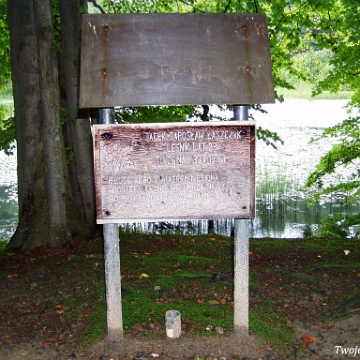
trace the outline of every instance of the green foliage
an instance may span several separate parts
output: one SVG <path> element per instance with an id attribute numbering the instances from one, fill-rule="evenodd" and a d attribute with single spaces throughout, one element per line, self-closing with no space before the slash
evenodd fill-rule
<path id="1" fill-rule="evenodd" d="M 75 157 L 75 154 L 72 148 L 66 147 L 65 146 L 66 156 L 66 163 L 69 165 Z"/>
<path id="2" fill-rule="evenodd" d="M 69 120 L 69 113 L 67 108 L 61 107 L 60 108 L 60 116 L 61 124 L 63 125 L 69 122 L 70 118 Z"/>
<path id="3" fill-rule="evenodd" d="M 7 22 L 7 0 L 0 0 L 0 91 L 4 90 L 10 78 L 11 73 L 10 66 L 10 45 L 9 30 Z"/>
<path id="4" fill-rule="evenodd" d="M 61 39 L 60 40 L 61 32 L 60 25 L 61 17 L 60 19 L 59 1 L 57 0 L 52 0 L 53 24 L 54 22 L 54 37 L 55 39 L 54 44 L 57 52 L 60 53 L 62 52 Z"/>
<path id="5" fill-rule="evenodd" d="M 0 91 L 4 90 L 8 87 L 11 76 L 10 63 L 10 45 L 9 30 L 7 22 L 7 0 L 0 0 Z M 14 146 L 13 142 L 15 138 L 15 133 L 14 118 L 8 118 L 8 110 L 4 105 L 0 105 L 0 129 L 1 133 L 0 142 L 0 149 L 5 151 L 7 154 L 11 154 Z"/>
<path id="6" fill-rule="evenodd" d="M 301 89 L 305 87 L 310 87 L 311 90 L 315 90 L 314 86 L 325 79 L 330 73 L 332 66 L 330 65 L 331 51 L 326 49 L 318 50 L 312 46 L 304 45 L 298 52 L 292 55 L 293 65 L 296 70 L 301 76 L 294 77 L 287 69 L 284 69 L 282 73 L 297 90 Z"/>
<path id="7" fill-rule="evenodd" d="M 312 204 L 319 200 L 322 194 L 342 193 L 347 195 L 348 202 L 353 203 L 358 201 L 360 193 L 360 171 L 356 165 L 360 158 L 360 117 L 356 117 L 345 120 L 341 123 L 333 127 L 327 128 L 319 138 L 312 140 L 317 141 L 323 139 L 330 138 L 334 144 L 330 150 L 323 156 L 313 172 L 309 175 L 306 185 L 308 188 L 313 187 L 317 188 L 317 192 L 313 197 L 309 203 Z M 331 216 L 324 219 L 321 224 L 318 235 L 321 237 L 349 237 L 351 227 L 360 224 L 360 215 L 353 216 L 349 215 L 336 214 L 335 216 Z M 347 173 L 346 178 L 343 173 Z"/>
<path id="8" fill-rule="evenodd" d="M 7 241 L 5 241 L 5 240 L 1 234 L 0 235 L 0 257 L 4 256 L 5 254 L 6 256 L 6 251 Z"/>
<path id="9" fill-rule="evenodd" d="M 325 129 L 322 135 L 311 141 L 318 141 L 322 139 L 331 139 L 333 146 L 321 159 L 316 168 L 308 177 L 306 185 L 309 188 L 314 187 L 317 191 L 308 204 L 313 205 L 320 199 L 322 195 L 329 195 L 334 193 L 341 194 L 345 194 L 349 202 L 357 202 L 360 189 L 359 172 L 354 166 L 358 161 L 360 153 L 359 146 L 360 139 L 359 126 L 359 117 L 344 120 L 341 124 Z M 359 216 L 354 216 L 338 214 L 334 216 L 327 217 L 322 220 L 318 231 L 315 235 L 310 227 L 304 230 L 304 237 L 308 238 L 312 238 L 316 236 L 323 237 L 343 238 L 354 236 L 350 230 L 352 226 L 360 224 L 360 220 Z M 333 75 L 335 70 L 334 64 L 329 62 L 325 67 L 328 78 L 323 73 L 318 79 L 314 73 L 315 80 L 321 80 L 318 84 L 328 85 L 333 81 L 337 81 Z M 340 87 L 340 82 L 334 87 L 324 86 L 324 89 L 329 89 L 333 91 L 340 91 L 344 88 L 351 89 L 346 85 Z M 317 91 L 312 92 L 315 95 L 324 95 L 325 90 L 320 90 L 320 85 L 318 85 Z M 327 49 L 326 54 L 334 54 Z M 347 178 L 343 177 L 344 173 L 348 173 Z M 348 93 L 347 100 L 352 93 Z M 324 76 L 325 81 L 320 79 Z M 354 97 L 352 103 L 354 105 Z M 355 238 L 359 235 L 355 234 Z"/>
<path id="10" fill-rule="evenodd" d="M 1 92 L 0 96 L 3 102 L 5 100 L 9 102 L 12 102 L 13 92 L 12 83 L 9 78 L 6 84 L 3 91 Z"/>
<path id="11" fill-rule="evenodd" d="M 306 187 L 310 188 L 312 187 L 318 190 L 309 203 L 312 204 L 319 200 L 322 194 L 328 195 L 334 193 L 342 193 L 346 194 L 348 202 L 353 203 L 358 201 L 360 193 L 360 171 L 356 165 L 360 158 L 360 117 L 350 118 L 335 126 L 328 128 L 317 138 L 312 141 L 318 141 L 322 139 L 331 139 L 333 146 L 320 160 L 316 168 L 309 176 L 307 180 Z M 319 236 L 322 237 L 330 236 L 335 237 L 346 237 L 350 236 L 350 227 L 360 224 L 360 216 L 354 216 L 338 214 L 324 219 L 319 230 Z M 347 173 L 346 177 L 343 175 Z"/>
<path id="12" fill-rule="evenodd" d="M 351 230 L 350 230 L 352 226 L 360 224 L 360 215 L 350 215 L 336 214 L 322 219 L 318 232 L 318 238 L 335 238 L 339 239 L 352 238 L 359 238 L 359 233 L 352 234 Z"/>
<path id="13" fill-rule="evenodd" d="M 162 122 L 169 122 L 184 121 L 188 118 L 195 117 L 195 106 L 145 106 L 143 107 L 124 107 L 116 108 L 116 112 L 115 116 L 118 123 L 125 123 Z"/>
<path id="14" fill-rule="evenodd" d="M 333 5 L 329 18 L 332 17 L 328 22 L 330 27 L 328 32 L 317 33 L 314 37 L 321 48 L 331 49 L 332 54 L 330 63 L 333 67 L 328 77 L 319 83 L 314 93 L 318 93 L 324 90 L 329 90 L 333 92 L 337 92 L 342 88 L 353 90 L 354 94 L 352 100 L 352 105 L 360 106 L 360 60 L 358 55 L 360 50 L 360 5 L 358 1 L 348 0 L 338 0 Z"/>
<path id="15" fill-rule="evenodd" d="M 15 147 L 14 138 L 15 140 L 15 121 L 14 117 L 12 117 L 6 118 L 6 114 L 8 110 L 6 106 L 2 105 L 0 105 L 0 130 L 1 134 L 0 141 L 0 149 L 4 151 L 7 155 L 9 155 L 13 154 L 13 151 Z"/>
<path id="16" fill-rule="evenodd" d="M 271 145 L 274 149 L 277 149 L 277 146 L 274 144 L 277 142 L 281 144 L 282 146 L 284 143 L 284 141 L 280 138 L 278 134 L 269 130 L 263 128 L 259 126 L 257 129 L 257 138 L 260 140 L 264 140 L 267 145 Z"/>
<path id="17" fill-rule="evenodd" d="M 337 191 L 345 193 L 351 196 L 350 201 L 356 201 L 360 193 L 360 172 L 357 168 L 353 168 L 350 173 L 348 181 L 344 182 L 341 177 L 336 183 L 336 178 L 332 177 L 331 181 L 325 182 L 327 175 L 341 174 L 345 168 L 347 168 L 360 158 L 360 117 L 357 117 L 348 119 L 337 125 L 326 129 L 320 137 L 311 141 L 317 141 L 322 139 L 331 138 L 334 143 L 332 147 L 321 159 L 315 170 L 309 176 L 306 185 L 308 187 L 316 186 L 321 194 L 330 194 Z M 318 200 L 320 195 L 318 194 L 315 199 Z"/>
<path id="18" fill-rule="evenodd" d="M 309 224 L 307 224 L 303 232 L 303 238 L 306 239 L 312 239 L 316 237 L 312 228 Z"/>

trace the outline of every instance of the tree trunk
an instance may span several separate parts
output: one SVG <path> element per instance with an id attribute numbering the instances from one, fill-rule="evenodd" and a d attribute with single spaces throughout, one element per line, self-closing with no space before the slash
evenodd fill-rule
<path id="1" fill-rule="evenodd" d="M 11 57 L 13 90 L 15 110 L 18 168 L 18 185 L 19 223 L 17 229 L 8 246 L 11 249 L 28 249 L 41 245 L 48 232 L 48 206 L 45 179 L 43 148 L 40 135 L 41 111 L 38 56 L 37 51 L 37 42 L 34 24 L 33 6 L 32 1 L 8 0 L 8 17 L 10 33 Z"/>
<path id="2" fill-rule="evenodd" d="M 66 211 L 68 175 L 65 158 L 63 134 L 60 119 L 60 97 L 58 79 L 58 70 L 52 19 L 52 10 L 50 0 L 33 0 L 34 6 L 34 12 L 35 28 L 37 36 L 37 46 L 40 72 L 39 76 L 40 88 L 41 118 L 41 137 L 43 144 L 44 151 L 46 187 L 47 191 L 49 226 L 49 247 L 60 246 L 64 244 L 71 238 L 67 224 L 67 215 Z"/>
<path id="3" fill-rule="evenodd" d="M 79 0 L 70 1 L 66 0 L 59 0 L 59 7 L 61 18 L 61 44 L 62 48 L 61 57 L 61 80 L 64 84 L 60 87 L 66 90 L 62 94 L 62 106 L 68 109 L 69 120 L 65 127 L 65 137 L 66 147 L 71 150 L 74 156 L 70 162 L 69 166 L 73 197 L 80 216 L 87 225 L 88 230 L 92 232 L 95 225 L 95 195 L 93 181 L 94 176 L 93 169 L 92 144 L 92 138 L 88 112 L 83 111 L 79 112 L 79 90 L 80 68 L 81 28 L 81 15 L 80 11 L 81 1 Z"/>
<path id="4" fill-rule="evenodd" d="M 7 248 L 21 251 L 41 246 L 63 246 L 73 235 L 92 235 L 95 228 L 94 194 L 92 172 L 92 158 L 90 125 L 88 119 L 78 120 L 78 96 L 80 41 L 80 20 L 79 15 L 76 24 L 69 25 L 76 20 L 72 17 L 69 24 L 65 21 L 62 25 L 71 27 L 70 31 L 65 31 L 62 35 L 64 53 L 61 59 L 65 100 L 64 104 L 68 109 L 70 119 L 66 132 L 69 143 L 75 152 L 75 159 L 72 163 L 71 180 L 74 183 L 70 185 L 69 174 L 66 162 L 66 153 L 60 115 L 60 92 L 57 55 L 55 49 L 51 0 L 8 0 L 8 16 L 10 32 L 12 73 L 15 110 L 18 165 L 19 225 Z M 63 2 L 76 14 L 80 13 L 80 0 L 75 0 Z"/>

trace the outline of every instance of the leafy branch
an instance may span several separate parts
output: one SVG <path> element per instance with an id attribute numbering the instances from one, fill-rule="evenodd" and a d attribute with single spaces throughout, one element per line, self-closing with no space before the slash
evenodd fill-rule
<path id="1" fill-rule="evenodd" d="M 309 188 L 317 185 L 322 194 L 330 194 L 336 191 L 341 191 L 347 193 L 352 191 L 354 197 L 360 193 L 360 174 L 359 170 L 356 170 L 351 173 L 348 181 L 341 181 L 337 184 L 330 182 L 328 185 L 324 186 L 324 180 L 326 176 L 334 174 L 337 170 L 355 163 L 360 159 L 360 117 L 357 117 L 348 119 L 337 125 L 324 130 L 322 135 L 312 140 L 312 142 L 327 138 L 333 138 L 337 139 L 337 143 L 333 144 L 332 148 L 323 156 L 313 172 L 309 176 L 305 186 Z"/>

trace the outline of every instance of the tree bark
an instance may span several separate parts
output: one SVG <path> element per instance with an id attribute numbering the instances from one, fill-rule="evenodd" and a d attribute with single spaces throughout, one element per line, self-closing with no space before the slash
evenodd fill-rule
<path id="1" fill-rule="evenodd" d="M 67 224 L 66 201 L 67 193 L 68 175 L 65 157 L 63 136 L 60 119 L 60 97 L 58 79 L 58 71 L 52 17 L 52 9 L 50 0 L 33 0 L 34 8 L 34 12 L 35 28 L 37 36 L 37 45 L 39 64 L 40 99 L 41 105 L 41 138 L 43 143 L 44 151 L 46 187 L 47 191 L 49 224 L 49 247 L 61 246 L 66 243 L 70 238 L 70 233 Z"/>
<path id="2" fill-rule="evenodd" d="M 47 228 L 48 224 L 47 217 L 48 208 L 45 181 L 44 161 L 43 148 L 40 135 L 41 111 L 38 56 L 37 51 L 37 42 L 34 24 L 33 1 L 13 0 L 8 0 L 8 18 L 10 33 L 12 76 L 15 111 L 18 166 L 18 186 L 19 220 L 17 229 L 8 246 L 11 249 L 27 249 L 40 246 L 48 233 Z"/>
<path id="3" fill-rule="evenodd" d="M 65 126 L 65 138 L 66 146 L 73 152 L 74 156 L 69 165 L 72 189 L 72 193 L 78 210 L 79 215 L 87 225 L 87 228 L 90 232 L 94 230 L 95 224 L 95 195 L 93 181 L 94 175 L 93 171 L 92 140 L 88 111 L 83 111 L 79 112 L 79 90 L 80 68 L 81 32 L 81 15 L 80 10 L 81 4 L 81 0 L 68 1 L 69 0 L 59 0 L 59 7 L 61 19 L 61 44 L 62 48 L 61 57 L 61 74 L 60 78 L 63 81 L 62 106 L 68 108 L 69 121 Z"/>
<path id="4" fill-rule="evenodd" d="M 19 225 L 8 245 L 8 249 L 22 251 L 41 246 L 62 246 L 73 236 L 92 236 L 95 229 L 95 201 L 92 171 L 92 145 L 89 118 L 78 120 L 78 94 L 80 51 L 80 0 L 62 1 L 62 9 L 66 5 L 65 16 L 70 16 L 71 12 L 77 13 L 61 24 L 69 27 L 62 35 L 64 53 L 61 57 L 62 70 L 61 74 L 65 104 L 69 112 L 70 120 L 66 130 L 68 141 L 75 153 L 75 161 L 72 162 L 71 185 L 66 159 L 65 141 L 60 116 L 60 86 L 57 55 L 54 44 L 53 14 L 50 0 L 8 0 L 8 16 L 10 32 L 12 73 L 15 111 L 18 166 Z"/>

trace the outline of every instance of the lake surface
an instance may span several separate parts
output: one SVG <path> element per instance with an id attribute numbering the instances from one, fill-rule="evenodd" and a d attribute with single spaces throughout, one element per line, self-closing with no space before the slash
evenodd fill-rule
<path id="1" fill-rule="evenodd" d="M 334 213 L 352 213 L 360 211 L 358 203 L 348 207 L 344 205 L 346 199 L 336 196 L 324 198 L 316 207 L 309 207 L 305 204 L 310 194 L 302 188 L 310 171 L 312 171 L 322 155 L 331 148 L 331 141 L 327 140 L 320 143 L 310 144 L 310 138 L 320 134 L 324 128 L 335 125 L 348 117 L 345 108 L 347 100 L 290 100 L 280 103 L 266 105 L 262 107 L 269 113 L 263 114 L 254 111 L 250 112 L 257 121 L 257 125 L 278 133 L 285 143 L 276 150 L 261 141 L 257 141 L 256 160 L 257 201 L 256 218 L 251 221 L 251 237 L 258 238 L 268 237 L 285 238 L 298 238 L 303 236 L 304 230 L 308 227 L 315 231 L 321 218 Z M 0 238 L 8 240 L 16 229 L 17 217 L 17 193 L 16 156 L 9 157 L 0 152 Z M 208 225 L 206 221 L 193 223 L 190 229 L 188 223 L 174 224 L 179 227 L 181 232 L 207 232 Z M 231 235 L 233 223 L 232 219 L 223 219 L 215 222 L 215 230 L 225 235 Z M 144 231 L 160 231 L 159 224 L 136 224 Z M 129 228 L 135 228 L 132 223 Z"/>
<path id="2" fill-rule="evenodd" d="M 17 190 L 17 165 L 16 154 L 10 157 L 0 151 L 0 240 L 8 240 L 15 231 L 18 219 Z"/>
<path id="3" fill-rule="evenodd" d="M 316 206 L 308 207 L 307 202 L 310 195 L 308 190 L 303 188 L 309 173 L 314 170 L 321 157 L 332 147 L 332 139 L 326 139 L 313 143 L 309 142 L 312 138 L 320 135 L 325 128 L 339 123 L 349 117 L 344 106 L 348 104 L 346 100 L 295 100 L 286 100 L 283 104 L 267 105 L 263 106 L 269 113 L 256 115 L 257 125 L 278 133 L 285 143 L 276 150 L 266 145 L 261 140 L 257 144 L 257 215 L 253 222 L 253 237 L 264 237 L 262 236 L 289 238 L 302 237 L 305 229 L 309 227 L 316 232 L 320 219 L 335 213 L 359 213 L 359 204 L 345 206 L 346 198 L 337 194 L 323 198 Z M 345 172 L 342 178 L 346 178 Z"/>

